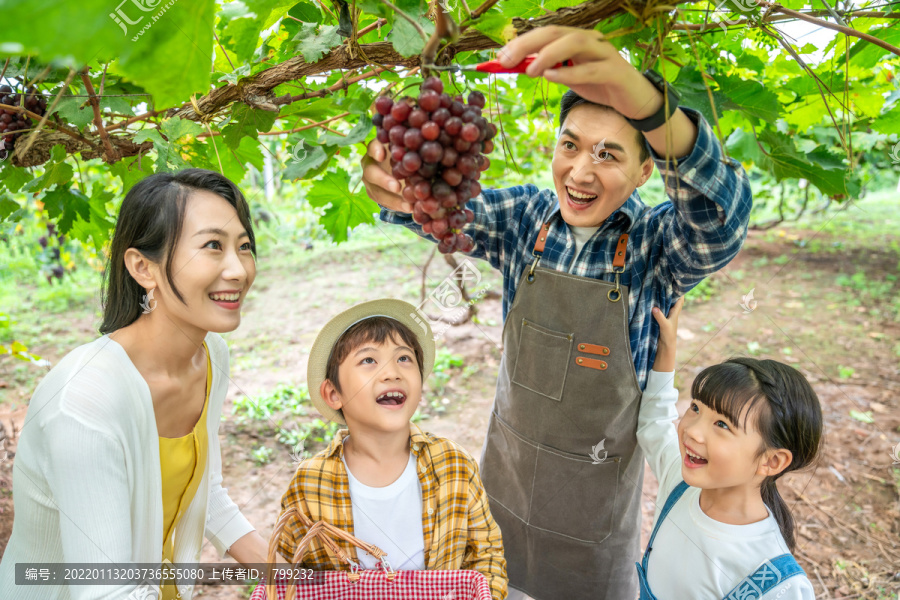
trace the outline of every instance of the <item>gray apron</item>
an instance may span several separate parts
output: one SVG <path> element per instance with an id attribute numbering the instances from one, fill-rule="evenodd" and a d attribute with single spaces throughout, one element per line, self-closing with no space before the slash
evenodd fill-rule
<path id="1" fill-rule="evenodd" d="M 616 284 L 537 267 L 549 229 L 549 222 L 541 228 L 534 250 L 535 261 L 523 274 L 503 328 L 503 353 L 494 404 L 481 460 L 483 481 L 494 517 L 502 532 L 510 586 L 523 591 L 537 600 L 632 600 L 638 596 L 638 581 L 634 564 L 639 558 L 643 456 L 636 439 L 640 394 L 628 333 L 628 288 L 619 284 L 619 273 L 624 271 L 628 235 L 620 236 L 614 263 Z"/>

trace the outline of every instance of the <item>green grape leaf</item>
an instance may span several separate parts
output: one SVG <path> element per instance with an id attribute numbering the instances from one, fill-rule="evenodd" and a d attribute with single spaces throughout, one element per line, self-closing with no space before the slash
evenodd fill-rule
<path id="1" fill-rule="evenodd" d="M 0 222 L 5 220 L 14 212 L 20 209 L 21 207 L 18 203 L 5 196 L 0 196 Z"/>
<path id="2" fill-rule="evenodd" d="M 55 220 L 60 232 L 67 235 L 77 217 L 89 222 L 90 216 L 90 200 L 79 190 L 63 185 L 59 185 L 45 193 L 42 200 L 50 218 Z"/>
<path id="3" fill-rule="evenodd" d="M 248 136 L 255 140 L 259 131 L 270 131 L 277 117 L 276 113 L 252 108 L 244 104 L 238 104 L 233 105 L 231 122 L 222 131 L 223 137 L 227 145 L 233 149 L 238 147 L 242 137 Z"/>
<path id="4" fill-rule="evenodd" d="M 57 144 L 51 150 L 51 154 L 50 161 L 44 165 L 44 174 L 34 179 L 24 186 L 23 191 L 32 192 L 36 192 L 50 187 L 57 184 L 64 184 L 68 183 L 72 180 L 74 173 L 73 169 L 68 163 L 64 162 L 66 154 L 65 147 L 61 144 Z"/>
<path id="5" fill-rule="evenodd" d="M 294 144 L 291 157 L 286 164 L 285 169 L 282 174 L 283 179 L 291 181 L 310 177 L 312 171 L 321 167 L 325 166 L 333 154 L 327 152 L 320 146 L 309 146 L 304 143 Z"/>
<path id="6" fill-rule="evenodd" d="M 515 36 L 515 29 L 512 25 L 512 16 L 508 16 L 492 10 L 482 15 L 473 25 L 474 28 L 499 44 L 505 44 Z"/>
<path id="7" fill-rule="evenodd" d="M 338 243 L 348 240 L 348 230 L 362 223 L 374 224 L 374 214 L 379 210 L 378 205 L 369 198 L 364 191 L 358 191 L 354 193 L 349 190 L 350 175 L 345 171 L 339 169 L 334 173 L 327 172 L 323 178 L 315 183 L 310 190 L 307 197 L 311 206 L 318 207 L 329 205 L 320 221 L 333 240 Z"/>
<path id="8" fill-rule="evenodd" d="M 341 37 L 337 32 L 338 26 L 328 25 L 323 25 L 319 27 L 319 33 L 316 32 L 317 25 L 309 23 L 304 23 L 299 32 L 292 40 L 299 42 L 296 47 L 297 51 L 302 54 L 304 61 L 311 64 L 317 62 L 334 47 L 341 43 Z"/>
<path id="9" fill-rule="evenodd" d="M 739 77 L 718 75 L 716 79 L 720 91 L 729 99 L 722 107 L 737 109 L 771 123 L 777 119 L 781 110 L 781 106 L 776 95 L 758 82 L 753 80 L 746 80 Z"/>
<path id="10" fill-rule="evenodd" d="M 119 178 L 122 182 L 122 188 L 125 193 L 136 183 L 147 176 L 153 173 L 152 164 L 146 156 L 140 157 L 127 157 L 109 166 L 112 175 Z M 159 136 L 158 132 L 153 131 Z M 161 137 L 158 141 L 162 142 Z"/>
<path id="11" fill-rule="evenodd" d="M 425 42 L 418 30 L 408 21 L 401 17 L 396 17 L 391 32 L 388 36 L 388 41 L 392 44 L 394 48 L 401 56 L 408 57 L 420 54 L 424 48 Z M 434 31 L 434 24 L 425 17 L 410 15 L 425 32 L 426 37 L 430 37 Z"/>
<path id="12" fill-rule="evenodd" d="M 93 113 L 91 107 L 85 103 L 85 98 L 62 97 L 60 100 L 54 112 L 58 114 L 62 119 L 75 126 L 80 130 L 93 120 Z M 85 104 L 85 108 L 80 108 L 82 104 Z"/>

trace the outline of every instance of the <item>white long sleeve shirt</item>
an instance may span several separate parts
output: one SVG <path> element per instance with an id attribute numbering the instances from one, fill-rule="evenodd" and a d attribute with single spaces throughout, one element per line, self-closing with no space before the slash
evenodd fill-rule
<path id="1" fill-rule="evenodd" d="M 0 564 L 0 597 L 21 600 L 120 600 L 128 597 L 135 585 L 15 586 L 15 563 L 158 563 L 162 560 L 163 509 L 158 434 L 150 390 L 122 346 L 105 335 L 68 353 L 42 380 L 31 399 L 18 445 L 13 474 L 14 528 Z M 210 333 L 206 339 L 213 372 L 207 412 L 208 459 L 198 490 L 179 523 L 174 552 L 174 563 L 197 563 L 205 535 L 222 556 L 236 540 L 254 530 L 222 486 L 221 461 L 218 432 L 222 406 L 226 396 L 229 364 L 227 344 L 218 334 Z M 185 583 L 178 582 L 183 599 L 190 600 L 192 591 Z"/>
<path id="2" fill-rule="evenodd" d="M 716 521 L 705 514 L 699 504 L 700 488 L 689 487 L 671 510 L 657 533 L 648 562 L 647 576 L 650 589 L 659 600 L 682 600 L 686 598 L 721 599 L 765 561 L 790 551 L 771 512 L 765 520 L 747 525 L 734 525 Z M 681 474 L 681 458 L 676 427 L 672 422 L 679 417 L 675 406 L 679 393 L 674 387 L 674 373 L 651 371 L 641 401 L 637 437 L 652 471 L 659 481 L 654 520 L 655 525 L 665 501 L 674 488 L 683 481 Z M 814 600 L 814 591 L 809 579 L 798 574 L 765 594 L 760 600 Z"/>

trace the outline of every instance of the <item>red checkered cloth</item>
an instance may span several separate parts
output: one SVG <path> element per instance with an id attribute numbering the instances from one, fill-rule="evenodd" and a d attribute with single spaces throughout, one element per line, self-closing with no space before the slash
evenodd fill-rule
<path id="1" fill-rule="evenodd" d="M 346 571 L 315 571 L 312 583 L 296 585 L 296 600 L 491 600 L 491 592 L 487 580 L 480 572 L 468 570 L 442 571 L 396 571 L 392 582 L 385 571 L 375 569 L 358 571 L 359 581 L 351 581 Z M 263 578 L 254 590 L 250 600 L 267 600 L 265 581 Z M 286 600 L 287 586 L 283 584 L 276 584 L 277 600 Z"/>

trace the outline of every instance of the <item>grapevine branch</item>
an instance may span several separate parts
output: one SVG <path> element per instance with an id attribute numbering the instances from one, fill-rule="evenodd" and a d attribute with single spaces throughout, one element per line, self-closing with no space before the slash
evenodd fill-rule
<path id="1" fill-rule="evenodd" d="M 111 163 L 116 162 L 119 158 L 118 152 L 114 149 L 110 141 L 109 136 L 102 123 L 102 116 L 99 105 L 99 102 L 94 92 L 93 85 L 90 78 L 88 69 L 86 66 L 81 73 L 81 77 L 90 98 L 89 100 L 93 110 L 94 116 L 94 122 L 98 133 L 106 150 L 106 155 L 105 159 L 107 163 Z"/>

